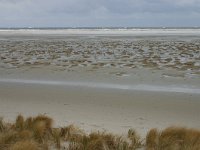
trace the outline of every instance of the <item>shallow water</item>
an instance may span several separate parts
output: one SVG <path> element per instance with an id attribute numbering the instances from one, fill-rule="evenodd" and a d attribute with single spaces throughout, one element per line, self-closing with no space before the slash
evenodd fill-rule
<path id="1" fill-rule="evenodd" d="M 181 87 L 177 85 L 162 85 L 164 86 L 158 85 L 139 84 L 130 85 L 126 84 L 127 85 L 119 84 L 104 83 L 92 82 L 83 82 L 61 81 L 35 80 L 14 79 L 0 79 L 0 82 L 4 83 L 21 84 L 28 84 L 47 85 L 55 86 L 76 87 L 92 88 L 101 89 L 109 89 L 120 90 L 137 91 L 141 91 L 160 92 L 181 93 L 194 94 L 200 94 L 200 88 L 196 87 L 193 86 L 193 87 L 186 85 L 185 85 Z"/>

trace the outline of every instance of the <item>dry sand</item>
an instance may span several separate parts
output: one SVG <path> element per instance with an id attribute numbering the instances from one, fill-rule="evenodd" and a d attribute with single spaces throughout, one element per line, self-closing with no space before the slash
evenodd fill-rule
<path id="1" fill-rule="evenodd" d="M 144 135 L 150 128 L 163 128 L 171 125 L 175 125 L 200 128 L 199 109 L 200 103 L 199 99 L 200 95 L 192 94 L 157 92 L 136 91 L 114 90 L 85 88 L 62 86 L 55 86 L 35 85 L 23 84 L 1 83 L 0 92 L 1 97 L 0 114 L 11 121 L 20 113 L 26 116 L 41 114 L 46 114 L 53 117 L 58 124 L 58 126 L 71 124 L 72 123 L 79 126 L 88 131 L 95 130 L 107 130 L 116 133 L 124 133 L 130 128 L 134 128 Z"/>
<path id="2" fill-rule="evenodd" d="M 113 41 L 120 44 L 116 52 L 120 57 L 113 58 L 109 50 L 109 39 L 112 44 L 111 37 L 81 37 L 76 36 L 72 37 L 60 37 L 67 48 L 74 47 L 78 44 L 86 46 L 94 45 L 98 48 L 107 48 L 109 52 L 105 59 L 100 52 L 97 56 L 99 61 L 94 65 L 95 60 L 92 59 L 96 54 L 91 51 L 95 49 L 90 47 L 90 53 L 85 57 L 86 63 L 78 61 L 85 51 L 80 50 L 88 48 L 86 47 L 72 49 L 72 53 L 64 58 L 60 57 L 66 52 L 62 48 L 58 50 L 59 46 L 59 40 L 43 39 L 42 35 L 48 36 L 40 32 L 40 36 L 35 33 L 34 39 L 29 32 L 9 31 L 0 31 L 1 35 L 0 84 L 0 116 L 3 116 L 6 120 L 13 121 L 16 116 L 21 113 L 26 116 L 41 114 L 45 114 L 54 118 L 57 126 L 62 126 L 72 124 L 79 126 L 88 132 L 92 130 L 105 130 L 122 134 L 128 131 L 129 128 L 135 128 L 143 137 L 150 128 L 157 128 L 161 129 L 173 125 L 192 127 L 200 129 L 200 73 L 199 59 L 200 53 L 199 47 L 200 43 L 199 40 L 195 40 L 197 35 L 199 38 L 199 31 L 193 36 L 193 31 L 182 32 L 178 31 L 179 35 L 185 35 L 189 33 L 193 41 L 187 40 L 191 38 L 186 35 L 187 42 L 178 39 L 170 43 L 168 37 L 163 37 L 165 42 L 156 42 L 155 37 L 148 42 L 134 37 L 135 32 L 131 31 L 133 37 L 119 37 Z M 156 67 L 154 62 L 153 55 L 160 51 L 155 47 L 159 45 L 163 52 L 159 56 Z M 134 56 L 140 54 L 137 58 L 141 59 L 138 64 L 138 59 L 133 59 L 130 68 L 129 59 L 124 56 L 129 55 Z M 56 50 L 53 49 L 46 51 L 42 44 L 50 44 L 56 46 Z M 153 44 L 150 51 L 139 46 L 146 44 Z M 32 51 L 30 48 L 35 48 L 34 43 L 39 46 L 40 50 L 37 49 Z M 127 45 L 136 47 L 139 50 L 132 50 Z M 75 56 L 75 60 L 66 62 L 65 60 L 73 58 Z M 37 43 L 41 37 L 44 43 Z M 168 57 L 174 58 L 168 61 Z M 167 43 L 169 47 L 165 49 Z M 41 51 L 41 55 L 36 54 Z M 33 63 L 36 59 L 38 63 Z M 178 33 L 173 31 L 176 36 Z M 59 57 L 52 58 L 54 55 Z M 126 53 L 120 50 L 124 49 Z M 102 66 L 102 60 L 105 65 Z M 186 50 L 190 48 L 190 52 Z M 168 51 L 166 56 L 165 51 Z M 152 65 L 148 66 L 149 62 Z M 60 33 L 56 32 L 56 35 Z M 133 51 L 134 53 L 128 53 Z M 169 48 L 174 48 L 175 50 Z"/>
<path id="3" fill-rule="evenodd" d="M 128 131 L 129 128 L 135 128 L 144 136 L 150 128 L 159 128 L 161 129 L 173 125 L 200 128 L 199 108 L 200 104 L 200 92 L 199 85 L 193 86 L 182 86 L 183 81 L 178 79 L 166 80 L 166 85 L 161 82 L 163 78 L 159 77 L 157 73 L 152 75 L 149 71 L 149 76 L 154 76 L 158 79 L 156 83 L 161 83 L 153 85 L 154 90 L 148 88 L 151 84 L 142 84 L 146 86 L 138 88 L 130 88 L 134 87 L 140 83 L 133 78 L 112 76 L 109 82 L 107 76 L 101 72 L 84 73 L 80 74 L 81 71 L 74 71 L 68 74 L 64 72 L 57 73 L 53 79 L 49 79 L 54 75 L 50 76 L 48 80 L 44 76 L 48 76 L 47 71 L 38 70 L 34 72 L 33 69 L 30 74 L 26 72 L 20 73 L 14 70 L 15 74 L 11 73 L 7 78 L 3 77 L 0 81 L 0 114 L 11 122 L 20 113 L 26 116 L 41 114 L 46 114 L 54 118 L 58 126 L 62 126 L 72 124 L 72 123 L 84 129 L 88 132 L 94 130 L 105 130 L 122 134 Z M 170 81 L 174 83 L 174 80 L 180 81 L 171 86 Z M 129 82 L 133 86 L 127 86 Z M 174 90 L 169 90 L 170 86 Z M 91 78 L 90 82 L 86 79 Z"/>

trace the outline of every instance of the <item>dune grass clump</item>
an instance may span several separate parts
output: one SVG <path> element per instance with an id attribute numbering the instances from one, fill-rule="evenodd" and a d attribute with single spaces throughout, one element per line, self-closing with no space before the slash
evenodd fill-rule
<path id="1" fill-rule="evenodd" d="M 63 137 L 66 141 L 81 140 L 78 138 L 80 138 L 84 135 L 85 135 L 84 131 L 73 125 L 69 125 L 69 126 L 62 128 L 61 129 L 60 133 L 61 137 Z"/>
<path id="2" fill-rule="evenodd" d="M 24 128 L 24 117 L 22 115 L 18 115 L 16 119 L 15 126 L 17 130 L 23 130 Z"/>
<path id="3" fill-rule="evenodd" d="M 5 149 L 6 150 L 9 146 L 10 145 L 15 143 L 16 141 L 17 143 L 18 137 L 18 136 L 16 132 L 11 130 L 12 131 L 5 132 L 0 134 L 0 149 L 3 149 L 1 150 Z"/>
<path id="4" fill-rule="evenodd" d="M 157 129 L 153 128 L 155 129 L 152 129 L 147 133 L 146 138 L 146 149 L 149 150 L 157 150 L 158 142 L 159 133 Z"/>
<path id="5" fill-rule="evenodd" d="M 101 132 L 92 132 L 91 134 L 87 135 L 81 135 L 77 137 L 70 140 L 70 142 L 69 149 L 72 150 L 76 149 L 77 150 L 113 150 L 118 149 L 117 146 L 118 144 L 116 139 L 117 139 L 115 135 L 109 133 Z"/>
<path id="6" fill-rule="evenodd" d="M 70 125 L 64 128 L 61 128 L 61 132 L 60 132 L 61 137 L 63 137 L 64 141 L 68 142 L 69 144 L 68 149 L 71 150 L 83 150 L 87 148 L 87 145 L 89 140 L 88 136 L 84 131 L 73 125 Z"/>
<path id="7" fill-rule="evenodd" d="M 60 149 L 61 147 L 61 137 L 62 139 L 61 134 L 61 129 L 53 129 L 52 132 L 52 137 L 54 141 L 54 143 L 55 143 L 57 148 Z"/>
<path id="8" fill-rule="evenodd" d="M 191 129 L 180 127 L 171 127 L 167 128 L 162 131 L 158 132 L 157 130 L 153 129 L 147 134 L 146 141 L 146 149 L 149 150 L 196 150 L 200 149 L 200 132 L 199 130 Z"/>
<path id="9" fill-rule="evenodd" d="M 5 123 L 4 124 L 3 119 L 0 119 L 0 150 L 9 150 L 12 148 L 13 150 L 18 149 L 23 150 L 23 144 L 26 150 L 27 149 L 26 147 L 27 143 L 37 143 L 32 146 L 33 147 L 39 147 L 36 149 L 44 149 L 48 150 L 47 146 L 44 145 L 48 142 L 49 142 L 52 137 L 52 125 L 53 121 L 52 119 L 48 117 L 43 115 L 39 115 L 35 117 L 34 118 L 30 117 L 26 119 L 21 115 L 18 115 L 16 118 L 15 123 L 11 124 Z M 34 149 L 36 148 L 31 148 Z"/>
<path id="10" fill-rule="evenodd" d="M 25 121 L 25 125 L 27 129 L 32 131 L 33 137 L 34 139 L 40 143 L 44 143 L 49 140 L 49 139 L 51 136 L 52 132 L 52 128 L 53 120 L 50 118 L 44 115 L 39 115 L 34 118 L 30 118 L 30 117 Z"/>
<path id="11" fill-rule="evenodd" d="M 50 117 L 43 115 L 39 115 L 34 118 L 33 119 L 33 124 L 39 122 L 43 122 L 44 123 L 47 130 L 51 130 L 52 128 L 53 121 Z"/>
<path id="12" fill-rule="evenodd" d="M 116 136 L 110 133 L 100 132 L 93 132 L 95 133 L 91 133 L 89 136 L 88 149 L 95 149 L 99 150 L 104 149 L 113 149 L 113 150 L 117 148 Z"/>
<path id="13" fill-rule="evenodd" d="M 18 137 L 23 140 L 31 139 L 33 135 L 33 133 L 31 131 L 27 130 L 23 130 L 19 132 L 18 133 Z"/>
<path id="14" fill-rule="evenodd" d="M 10 147 L 10 150 L 39 150 L 38 144 L 36 142 L 32 141 L 21 141 L 17 142 Z"/>
<path id="15" fill-rule="evenodd" d="M 43 121 L 39 121 L 39 122 L 34 123 L 33 130 L 32 128 L 33 134 L 34 139 L 38 141 L 40 143 L 46 142 L 44 141 L 46 140 L 48 136 L 46 135 L 48 134 L 46 128 L 45 123 Z"/>
<path id="16" fill-rule="evenodd" d="M 138 136 L 135 131 L 134 134 L 131 134 L 132 129 L 130 132 L 129 130 L 129 135 L 126 136 L 128 137 L 121 137 L 123 136 L 115 135 L 110 133 L 102 132 L 93 132 L 88 135 L 83 135 L 78 137 L 78 138 L 71 140 L 69 146 L 69 150 L 134 150 L 141 147 L 142 146 L 141 143 L 139 136 Z"/>
<path id="17" fill-rule="evenodd" d="M 5 128 L 5 123 L 3 122 L 3 118 L 0 118 L 0 133 L 5 131 L 6 127 Z"/>
<path id="18" fill-rule="evenodd" d="M 141 147 L 142 145 L 142 141 L 140 137 L 137 132 L 133 129 L 129 129 L 128 134 L 128 138 L 130 139 L 131 143 L 130 148 L 132 149 L 136 149 Z"/>
<path id="19" fill-rule="evenodd" d="M 18 115 L 14 123 L 7 123 L 0 119 L 0 150 L 135 150 L 139 149 L 150 150 L 200 150 L 200 130 L 184 128 L 182 127 L 170 127 L 160 131 L 156 129 L 152 129 L 147 133 L 146 138 L 145 144 L 138 134 L 134 129 L 130 129 L 126 135 L 121 136 L 110 133 L 104 132 L 92 132 L 88 134 L 79 128 L 71 125 L 64 127 L 57 128 L 53 128 L 53 120 L 47 116 L 43 115 L 39 115 L 35 117 L 31 117 L 25 118 L 21 115 Z"/>
<path id="20" fill-rule="evenodd" d="M 29 117 L 25 120 L 24 125 L 25 129 L 32 129 L 33 127 L 33 118 L 31 117 Z"/>

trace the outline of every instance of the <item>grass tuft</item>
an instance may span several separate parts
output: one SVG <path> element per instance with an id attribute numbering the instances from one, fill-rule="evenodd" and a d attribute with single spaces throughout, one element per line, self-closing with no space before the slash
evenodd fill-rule
<path id="1" fill-rule="evenodd" d="M 85 134 L 82 130 L 77 127 L 73 125 L 69 125 L 69 126 L 62 128 L 61 129 L 61 134 L 60 132 L 61 136 L 62 137 L 67 141 L 77 141 L 81 140 L 80 138 Z"/>
<path id="2" fill-rule="evenodd" d="M 180 127 L 171 127 L 164 129 L 165 130 L 159 132 L 155 129 L 150 130 L 146 138 L 146 149 L 149 150 L 196 150 L 200 149 L 200 132 L 199 130 L 191 129 Z"/>
<path id="3" fill-rule="evenodd" d="M 158 145 L 158 143 L 159 133 L 157 129 L 152 129 L 147 133 L 146 138 L 146 150 L 156 150 Z"/>
<path id="4" fill-rule="evenodd" d="M 28 117 L 25 121 L 24 125 L 25 127 L 25 129 L 32 129 L 33 127 L 33 118 L 32 117 Z"/>
<path id="5" fill-rule="evenodd" d="M 39 122 L 34 123 L 33 130 L 33 135 L 35 139 L 36 140 L 41 143 L 45 142 L 46 138 L 46 130 L 47 132 L 45 122 L 41 121 L 37 121 Z"/>
<path id="6" fill-rule="evenodd" d="M 129 146 L 133 149 L 136 149 L 141 147 L 142 146 L 142 142 L 140 137 L 137 132 L 133 129 L 129 129 L 128 133 L 128 137 L 131 141 L 131 146 Z"/>
<path id="7" fill-rule="evenodd" d="M 37 143 L 33 141 L 29 141 L 25 140 L 27 141 L 21 141 L 17 142 L 13 145 L 11 146 L 10 150 L 39 150 L 39 147 Z"/>
<path id="8" fill-rule="evenodd" d="M 61 147 L 61 130 L 59 129 L 53 129 L 52 134 L 52 136 L 56 145 L 56 146 L 59 150 Z"/>
<path id="9" fill-rule="evenodd" d="M 13 130 L 6 132 L 5 133 L 0 135 L 0 149 L 2 149 L 2 150 L 7 148 L 12 144 L 16 142 L 18 138 L 17 132 L 15 131 L 11 131 Z"/>
<path id="10" fill-rule="evenodd" d="M 32 132 L 28 130 L 22 130 L 24 131 L 20 131 L 18 134 L 19 138 L 23 140 L 31 139 L 32 137 Z"/>
<path id="11" fill-rule="evenodd" d="M 46 129 L 51 130 L 52 129 L 53 121 L 50 117 L 43 115 L 38 115 L 37 117 L 33 118 L 33 121 L 34 123 L 41 122 L 41 121 L 45 123 L 45 125 Z"/>
<path id="12" fill-rule="evenodd" d="M 16 129 L 21 130 L 25 129 L 24 128 L 24 117 L 22 115 L 18 115 L 16 119 L 16 121 L 15 125 Z"/>
<path id="13" fill-rule="evenodd" d="M 6 127 L 5 128 L 5 123 L 3 122 L 3 118 L 0 118 L 0 133 L 5 131 Z"/>
<path id="14" fill-rule="evenodd" d="M 146 148 L 146 150 L 200 150 L 200 130 L 184 128 L 182 127 L 170 127 L 160 131 L 156 129 L 152 129 L 148 132 L 146 136 L 146 141 L 144 145 L 138 133 L 134 129 L 130 129 L 127 134 L 128 135 L 120 136 L 105 132 L 92 132 L 89 134 L 87 134 L 82 130 L 72 125 L 66 127 L 60 128 L 53 128 L 52 126 L 53 120 L 47 116 L 41 115 L 34 117 L 30 117 L 26 119 L 21 115 L 18 115 L 14 124 L 3 122 L 3 119 L 0 119 L 0 150 L 54 150 L 58 149 L 63 150 L 63 149 L 70 150 L 136 150 L 142 148 Z"/>

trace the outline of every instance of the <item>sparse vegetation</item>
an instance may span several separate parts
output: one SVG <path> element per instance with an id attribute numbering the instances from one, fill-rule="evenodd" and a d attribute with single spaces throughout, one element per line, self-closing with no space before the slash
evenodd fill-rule
<path id="1" fill-rule="evenodd" d="M 62 149 L 71 150 L 136 150 L 141 148 L 148 150 L 200 150 L 200 131 L 198 130 L 179 127 L 170 127 L 160 131 L 156 129 L 151 129 L 147 134 L 146 138 L 146 142 L 143 141 L 134 129 L 130 129 L 127 134 L 127 136 L 120 136 L 105 132 L 93 132 L 88 134 L 73 125 L 70 125 L 66 127 L 58 128 L 53 128 L 53 120 L 45 115 L 39 115 L 35 117 L 30 117 L 26 119 L 20 114 L 16 119 L 15 123 L 7 123 L 0 119 L 0 150 L 64 150 Z"/>
<path id="2" fill-rule="evenodd" d="M 158 140 L 159 134 L 157 129 L 152 129 L 147 133 L 146 138 L 146 144 L 147 150 L 156 150 L 158 145 Z"/>
<path id="3" fill-rule="evenodd" d="M 32 141 L 21 141 L 17 142 L 11 146 L 10 150 L 39 150 L 38 145 L 36 142 Z"/>
<path id="4" fill-rule="evenodd" d="M 159 131 L 155 129 L 149 130 L 151 131 L 147 134 L 146 141 L 146 149 L 149 150 L 199 150 L 200 148 L 200 132 L 199 130 L 191 129 L 180 127 L 171 127 L 164 129 L 165 130 L 159 132 Z"/>

